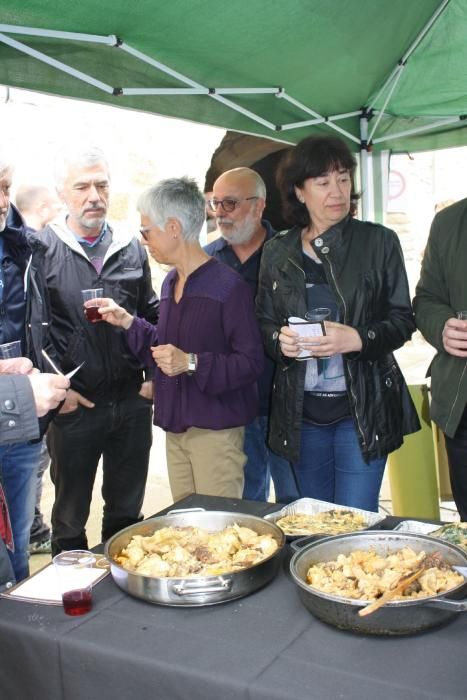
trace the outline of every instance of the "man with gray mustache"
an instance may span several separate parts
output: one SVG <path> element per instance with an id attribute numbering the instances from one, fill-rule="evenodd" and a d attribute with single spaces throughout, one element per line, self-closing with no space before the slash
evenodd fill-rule
<path id="1" fill-rule="evenodd" d="M 64 373 L 84 363 L 71 380 L 71 388 L 64 403 L 47 431 L 47 442 L 51 460 L 50 472 L 55 488 L 55 500 L 52 511 L 52 554 L 69 549 L 88 549 L 85 527 L 89 512 L 98 461 L 102 456 L 104 508 L 102 526 L 102 541 L 106 540 L 116 532 L 140 520 L 152 439 L 152 381 L 145 381 L 144 369 L 128 350 L 121 330 L 102 323 L 86 320 L 81 290 L 103 288 L 103 296 L 113 298 L 130 313 L 155 323 L 158 316 L 158 300 L 152 288 L 148 258 L 143 248 L 133 235 L 111 226 L 106 219 L 109 202 L 110 174 L 106 158 L 101 150 L 92 145 L 62 154 L 56 169 L 56 190 L 66 209 L 64 216 L 51 222 L 38 236 L 46 247 L 43 266 L 49 292 L 51 308 L 51 337 L 59 366 Z"/>

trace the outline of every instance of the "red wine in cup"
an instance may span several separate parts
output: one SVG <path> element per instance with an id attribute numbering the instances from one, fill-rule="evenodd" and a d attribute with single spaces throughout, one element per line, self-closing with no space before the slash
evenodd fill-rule
<path id="1" fill-rule="evenodd" d="M 86 319 L 91 322 L 94 323 L 99 322 L 97 321 L 102 321 L 102 317 L 99 312 L 97 306 L 93 306 L 91 307 L 86 307 L 84 308 L 85 314 Z"/>
<path id="2" fill-rule="evenodd" d="M 90 611 L 92 607 L 92 592 L 87 589 L 82 590 L 74 590 L 68 591 L 62 594 L 63 606 L 66 614 L 74 616 L 84 614 Z"/>

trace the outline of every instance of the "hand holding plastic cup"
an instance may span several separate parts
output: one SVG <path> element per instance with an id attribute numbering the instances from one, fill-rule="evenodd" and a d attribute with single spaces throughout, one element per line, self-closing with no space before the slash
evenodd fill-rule
<path id="1" fill-rule="evenodd" d="M 59 587 L 62 597 L 64 612 L 69 615 L 74 616 L 84 614 L 90 611 L 92 607 L 92 575 L 91 571 L 96 560 L 95 556 L 92 552 L 85 550 L 73 550 L 69 551 L 64 551 L 54 557 L 53 562 Z"/>
<path id="2" fill-rule="evenodd" d="M 14 341 L 8 343 L 0 344 L 0 359 L 7 359 L 20 357 L 22 356 L 21 341 Z"/>
<path id="3" fill-rule="evenodd" d="M 98 304 L 97 300 L 103 297 L 104 293 L 103 288 L 98 288 L 94 289 L 89 289 L 81 290 L 83 302 L 93 301 L 94 302 L 84 308 L 85 318 L 90 322 L 95 323 L 103 320 L 101 316 L 98 311 Z"/>
<path id="4" fill-rule="evenodd" d="M 323 331 L 323 335 L 326 335 L 324 321 L 330 318 L 331 313 L 331 309 L 327 307 L 316 307 L 305 313 L 305 319 L 310 322 L 321 322 L 322 327 Z M 330 358 L 330 356 L 320 356 L 319 359 L 322 360 L 326 360 Z"/>

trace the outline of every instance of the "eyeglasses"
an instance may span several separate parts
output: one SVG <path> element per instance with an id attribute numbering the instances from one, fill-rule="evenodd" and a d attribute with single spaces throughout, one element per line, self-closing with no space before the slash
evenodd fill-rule
<path id="1" fill-rule="evenodd" d="M 148 236 L 151 229 L 150 227 L 141 227 L 139 230 L 140 233 L 142 237 L 145 241 L 148 241 Z"/>
<path id="2" fill-rule="evenodd" d="M 225 198 L 222 200 L 212 199 L 207 202 L 212 210 L 212 211 L 216 212 L 219 204 L 225 213 L 230 213 L 234 211 L 237 206 L 241 201 L 245 201 L 254 200 L 260 198 L 257 196 L 252 196 L 245 198 L 241 199 Z"/>

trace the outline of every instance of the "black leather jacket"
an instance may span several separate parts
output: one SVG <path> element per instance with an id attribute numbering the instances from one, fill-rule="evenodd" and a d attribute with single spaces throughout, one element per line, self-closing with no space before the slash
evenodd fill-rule
<path id="1" fill-rule="evenodd" d="M 403 345 L 411 336 L 415 329 L 403 256 L 397 236 L 394 232 L 379 225 L 360 221 L 348 217 L 314 240 L 312 246 L 323 264 L 326 276 L 337 301 L 342 322 L 356 329 L 362 340 L 362 351 L 344 355 L 344 368 L 351 411 L 364 458 L 369 459 L 385 455 L 400 447 L 404 435 L 417 431 L 420 426 L 409 392 L 392 351 Z M 273 393 L 269 442 L 272 450 L 294 462 L 299 456 L 306 363 L 288 359 L 281 354 L 278 337 L 281 326 L 286 325 L 289 316 L 303 317 L 306 312 L 305 279 L 302 261 L 301 229 L 297 227 L 281 233 L 265 245 L 261 265 L 257 302 L 257 312 L 266 351 L 277 362 Z"/>

